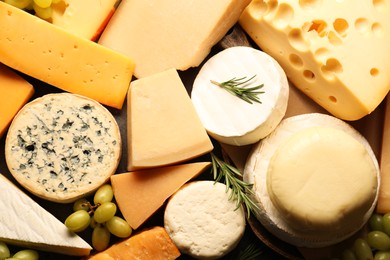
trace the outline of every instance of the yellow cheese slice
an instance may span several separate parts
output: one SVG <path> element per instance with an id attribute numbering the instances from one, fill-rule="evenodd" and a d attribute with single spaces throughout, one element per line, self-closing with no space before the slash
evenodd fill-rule
<path id="1" fill-rule="evenodd" d="M 3 136 L 15 115 L 21 108 L 25 103 L 27 103 L 34 93 L 34 87 L 24 79 L 11 70 L 11 69 L 0 63 L 0 124 L 0 138 Z"/>
<path id="2" fill-rule="evenodd" d="M 123 105 L 132 75 L 134 64 L 131 60 L 124 56 L 89 40 L 75 36 L 54 25 L 24 11 L 0 1 L 0 54 L 0 62 L 26 74 L 69 92 L 86 96 L 96 100 L 103 104 L 120 109 Z"/>
<path id="3" fill-rule="evenodd" d="M 128 170 L 130 171 L 135 169 L 173 164 L 197 157 L 212 150 L 213 146 L 197 114 L 189 96 L 176 70 L 171 69 L 166 71 L 147 77 L 133 81 L 128 92 L 128 115 L 127 125 L 128 137 Z"/>
<path id="4" fill-rule="evenodd" d="M 194 163 L 171 166 L 161 168 L 157 168 L 118 174 L 111 176 L 111 181 L 116 201 L 124 217 L 133 229 L 137 229 L 141 225 L 156 211 L 163 205 L 166 200 L 184 184 L 188 181 L 197 176 L 210 166 L 209 162 Z"/>
<path id="5" fill-rule="evenodd" d="M 122 53 L 135 60 L 137 65 L 133 74 L 138 78 L 143 77 L 172 68 L 180 70 L 185 70 L 191 67 L 198 66 L 209 53 L 213 45 L 219 41 L 236 22 L 243 9 L 249 4 L 250 0 L 227 0 L 211 1 L 207 0 L 187 1 L 167 0 L 163 1 L 149 0 L 129 0 L 122 1 L 99 39 L 99 43 Z"/>
<path id="6" fill-rule="evenodd" d="M 294 85 L 335 116 L 347 120 L 357 120 L 370 113 L 379 105 L 386 95 L 390 88 L 390 52 L 388 47 L 390 43 L 390 12 L 389 3 L 385 1 L 296 1 L 290 0 L 272 1 L 254 0 L 245 10 L 239 20 L 240 24 L 261 49 L 273 56 L 281 65 Z"/>

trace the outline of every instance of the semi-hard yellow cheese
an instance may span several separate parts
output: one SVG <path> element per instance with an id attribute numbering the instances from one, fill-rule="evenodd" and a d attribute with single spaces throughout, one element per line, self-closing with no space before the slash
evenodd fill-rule
<path id="1" fill-rule="evenodd" d="M 103 104 L 120 109 L 123 105 L 132 75 L 134 64 L 130 59 L 124 56 L 87 39 L 81 38 L 69 33 L 58 27 L 24 11 L 0 1 L 0 62 L 26 74 L 69 92 L 86 96 L 96 100 Z"/>
<path id="2" fill-rule="evenodd" d="M 145 170 L 119 174 L 111 176 L 111 182 L 117 203 L 124 217 L 133 229 L 137 229 L 141 225 L 156 211 L 163 205 L 166 200 L 184 184 L 188 181 L 197 176 L 210 166 L 210 162 L 199 162 L 197 163 L 192 163 Z"/>
<path id="3" fill-rule="evenodd" d="M 370 113 L 379 105 L 386 95 L 390 88 L 390 52 L 388 47 L 390 43 L 390 4 L 385 1 L 299 1 L 287 0 L 275 1 L 253 0 L 240 17 L 239 23 L 260 48 L 271 55 L 279 62 L 294 85 L 335 116 L 347 120 L 357 120 Z"/>
<path id="4" fill-rule="evenodd" d="M 178 258 L 181 254 L 163 227 L 156 226 L 149 229 L 143 230 L 127 239 L 113 245 L 104 251 L 90 257 L 89 260 L 128 260 L 132 259 L 143 260 L 172 260 Z"/>
<path id="5" fill-rule="evenodd" d="M 175 69 L 172 69 L 133 81 L 130 86 L 127 102 L 128 102 L 127 126 L 128 138 L 128 170 L 159 166 L 172 164 L 195 158 L 212 150 L 213 146 L 197 114 L 184 85 Z"/>
<path id="6" fill-rule="evenodd" d="M 16 73 L 11 70 L 11 69 L 0 63 L 0 128 L 0 137 L 3 136 L 15 115 L 25 103 L 27 103 L 34 93 L 34 89 L 32 85 Z"/>
<path id="7" fill-rule="evenodd" d="M 134 74 L 137 78 L 143 77 L 172 68 L 180 70 L 185 70 L 191 67 L 198 66 L 209 53 L 213 45 L 219 41 L 236 22 L 244 8 L 249 4 L 250 0 L 223 0 L 213 1 L 205 0 L 189 1 L 167 0 L 163 1 L 155 0 L 128 0 L 122 1 L 99 39 L 99 43 L 122 53 L 135 60 L 137 65 Z"/>

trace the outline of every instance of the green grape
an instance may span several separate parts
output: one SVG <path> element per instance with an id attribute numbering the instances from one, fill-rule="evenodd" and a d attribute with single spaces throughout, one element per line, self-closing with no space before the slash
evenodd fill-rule
<path id="1" fill-rule="evenodd" d="M 357 260 L 357 258 L 353 251 L 350 249 L 345 249 L 342 253 L 342 258 L 340 259 L 345 260 Z"/>
<path id="2" fill-rule="evenodd" d="M 75 212 L 74 212 L 70 215 L 69 215 L 65 221 L 65 226 L 69 229 L 74 232 L 80 232 L 84 230 L 89 226 L 91 219 L 91 218 L 88 212 L 84 210 L 79 210 Z"/>
<path id="3" fill-rule="evenodd" d="M 115 216 L 109 220 L 106 224 L 107 229 L 111 232 L 110 233 L 116 236 L 121 238 L 125 238 L 130 236 L 132 232 L 132 230 L 130 226 L 123 218 L 116 216 Z"/>
<path id="4" fill-rule="evenodd" d="M 25 260 L 37 260 L 39 259 L 39 255 L 37 251 L 29 249 L 27 249 L 19 251 L 13 255 L 13 258 Z"/>
<path id="5" fill-rule="evenodd" d="M 77 200 L 76 200 L 73 205 L 73 211 L 84 210 L 88 212 L 90 210 L 90 206 L 91 206 L 88 200 L 84 198 L 82 198 Z"/>
<path id="6" fill-rule="evenodd" d="M 95 210 L 94 214 L 94 218 L 97 223 L 103 223 L 108 221 L 116 214 L 117 208 L 116 204 L 112 202 L 106 202 L 102 204 Z"/>
<path id="7" fill-rule="evenodd" d="M 8 246 L 4 242 L 0 242 L 0 260 L 3 260 L 10 257 L 10 252 Z"/>
<path id="8" fill-rule="evenodd" d="M 27 8 L 31 4 L 33 0 L 4 0 L 4 2 L 18 8 L 23 9 Z"/>
<path id="9" fill-rule="evenodd" d="M 374 260 L 390 260 L 390 251 L 378 251 L 375 253 Z"/>
<path id="10" fill-rule="evenodd" d="M 106 202 L 111 202 L 113 198 L 113 190 L 111 185 L 109 184 L 104 184 L 103 186 L 99 187 L 97 191 L 95 193 L 94 198 L 93 200 L 95 205 L 102 204 Z"/>
<path id="11" fill-rule="evenodd" d="M 375 213 L 369 218 L 368 223 L 368 225 L 370 229 L 370 230 L 375 231 L 384 231 L 383 224 L 383 215 L 376 213 Z"/>
<path id="12" fill-rule="evenodd" d="M 47 8 L 51 6 L 52 2 L 52 0 L 33 0 L 36 5 L 42 8 Z"/>
<path id="13" fill-rule="evenodd" d="M 33 10 L 35 11 L 35 15 L 42 19 L 48 20 L 52 15 L 52 7 L 50 6 L 46 8 L 41 8 L 43 7 L 38 6 L 35 4 L 33 4 Z"/>
<path id="14" fill-rule="evenodd" d="M 389 250 L 390 248 L 390 237 L 385 233 L 381 231 L 372 231 L 367 234 L 367 242 L 373 249 L 380 250 Z"/>
<path id="15" fill-rule="evenodd" d="M 110 233 L 106 227 L 102 225 L 99 225 L 93 229 L 92 236 L 92 244 L 93 248 L 99 251 L 105 250 L 109 245 L 110 241 Z"/>
<path id="16" fill-rule="evenodd" d="M 386 234 L 390 236 L 390 213 L 387 213 L 383 215 L 382 220 L 383 230 Z"/>
<path id="17" fill-rule="evenodd" d="M 365 240 L 361 238 L 357 238 L 354 242 L 353 246 L 353 250 L 358 260 L 372 260 L 373 258 L 373 254 L 371 249 L 366 240 Z"/>

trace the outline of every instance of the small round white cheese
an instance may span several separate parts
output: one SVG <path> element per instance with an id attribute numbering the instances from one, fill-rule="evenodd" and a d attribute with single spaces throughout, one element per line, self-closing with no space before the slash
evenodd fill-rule
<path id="1" fill-rule="evenodd" d="M 248 157 L 244 171 L 244 180 L 254 184 L 253 188 L 255 193 L 254 200 L 258 202 L 260 210 L 256 214 L 257 219 L 272 233 L 281 239 L 293 245 L 305 247 L 320 247 L 329 245 L 342 241 L 356 232 L 364 225 L 373 211 L 377 200 L 379 183 L 379 166 L 374 154 L 368 143 L 363 136 L 345 122 L 334 117 L 323 114 L 306 114 L 284 119 L 275 131 L 256 145 Z"/>
<path id="2" fill-rule="evenodd" d="M 269 55 L 259 50 L 248 47 L 240 46 L 226 49 L 218 53 L 209 59 L 202 67 L 195 79 L 191 94 L 191 98 L 198 114 L 205 128 L 212 137 L 221 142 L 233 145 L 246 145 L 255 143 L 272 132 L 282 119 L 285 114 L 287 106 L 289 91 L 289 87 L 286 75 L 278 63 Z M 249 103 L 230 93 L 221 87 L 214 84 L 211 81 L 220 83 L 228 81 L 234 78 L 239 79 L 247 80 L 253 77 L 255 77 L 242 87 L 248 88 L 263 85 L 259 90 L 265 93 L 256 94 L 261 103 L 255 102 Z"/>
<path id="3" fill-rule="evenodd" d="M 170 198 L 166 207 L 164 217 L 164 222 L 165 228 L 173 241 L 181 252 L 199 259 L 217 259 L 222 257 L 234 249 L 242 237 L 245 229 L 245 214 L 242 206 L 237 209 L 236 202 L 229 199 L 230 191 L 226 189 L 226 185 L 218 182 L 210 181 L 194 181 L 185 185 Z"/>

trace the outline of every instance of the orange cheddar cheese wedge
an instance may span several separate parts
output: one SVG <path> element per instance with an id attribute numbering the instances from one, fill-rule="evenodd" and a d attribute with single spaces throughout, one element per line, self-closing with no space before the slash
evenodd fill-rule
<path id="1" fill-rule="evenodd" d="M 198 162 L 144 170 L 112 175 L 111 181 L 116 201 L 121 212 L 126 220 L 133 229 L 137 229 L 154 213 L 163 205 L 166 200 L 184 184 L 197 176 L 210 166 L 210 162 Z"/>
<path id="2" fill-rule="evenodd" d="M 32 85 L 16 73 L 6 66 L 0 63 L 0 128 L 0 138 L 3 136 L 15 115 L 25 103 L 27 103 L 34 93 L 34 89 Z"/>
<path id="3" fill-rule="evenodd" d="M 107 249 L 89 258 L 89 260 L 126 260 L 130 259 L 145 260 L 172 260 L 178 258 L 181 254 L 163 227 L 156 226 L 149 229 L 143 230 L 127 239 L 113 245 Z"/>
<path id="4" fill-rule="evenodd" d="M 0 61 L 8 66 L 63 90 L 89 97 L 105 105 L 121 109 L 125 99 L 135 64 L 128 58 L 120 54 L 87 39 L 79 37 L 22 10 L 0 1 Z"/>

